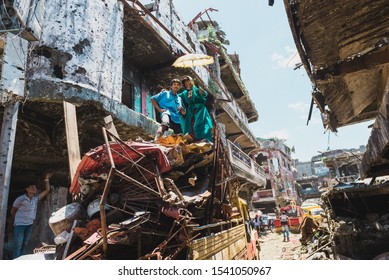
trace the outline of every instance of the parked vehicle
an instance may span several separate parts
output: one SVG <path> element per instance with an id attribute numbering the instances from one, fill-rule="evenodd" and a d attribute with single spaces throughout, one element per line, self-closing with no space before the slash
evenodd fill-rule
<path id="1" fill-rule="evenodd" d="M 293 204 L 292 204 L 282 207 L 281 208 L 281 213 L 284 211 L 289 218 L 289 228 L 291 232 L 299 233 L 299 227 L 302 221 L 303 217 L 304 216 L 300 206 Z M 278 216 L 274 221 L 274 225 L 277 233 L 279 233 L 282 231 L 281 222 L 280 218 Z"/>
<path id="2" fill-rule="evenodd" d="M 302 207 L 302 212 L 303 210 L 304 218 L 306 216 L 310 217 L 320 225 L 322 221 L 322 215 L 320 214 L 324 213 L 324 210 L 318 205 L 314 205 L 312 206 L 306 207 Z"/>
<path id="3" fill-rule="evenodd" d="M 268 214 L 268 219 L 270 220 L 274 220 L 273 221 L 277 218 L 275 213 L 268 213 L 267 216 Z"/>
<path id="4" fill-rule="evenodd" d="M 262 232 L 267 230 L 268 228 L 269 230 L 268 223 L 268 215 L 264 214 L 261 216 L 261 220 L 260 229 Z"/>

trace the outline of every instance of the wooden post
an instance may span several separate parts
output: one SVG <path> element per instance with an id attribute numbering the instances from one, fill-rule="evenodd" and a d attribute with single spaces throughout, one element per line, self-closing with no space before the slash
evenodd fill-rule
<path id="1" fill-rule="evenodd" d="M 80 153 L 78 133 L 77 122 L 76 110 L 74 105 L 65 101 L 63 101 L 64 110 L 65 124 L 67 140 L 68 155 L 69 165 L 70 179 L 73 180 L 75 174 L 78 166 L 81 160 Z"/>
<path id="2" fill-rule="evenodd" d="M 1 148 L 0 151 L 0 209 L 0 261 L 3 257 L 3 250 L 5 233 L 5 229 L 7 213 L 7 205 L 9 193 L 11 174 L 12 163 L 14 148 L 19 106 L 19 102 L 9 102 L 5 107 L 0 137 Z"/>
<path id="3" fill-rule="evenodd" d="M 120 139 L 119 135 L 113 122 L 113 119 L 111 115 L 108 115 L 108 116 L 104 118 L 105 126 L 106 129 L 115 136 Z M 113 140 L 112 138 L 110 135 L 110 139 Z"/>

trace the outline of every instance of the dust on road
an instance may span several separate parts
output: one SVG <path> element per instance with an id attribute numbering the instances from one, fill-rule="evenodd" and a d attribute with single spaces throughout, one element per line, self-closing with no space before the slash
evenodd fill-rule
<path id="1" fill-rule="evenodd" d="M 296 234 L 290 233 L 290 242 L 283 242 L 282 234 L 277 233 L 269 231 L 265 233 L 261 233 L 260 240 L 261 249 L 260 254 L 260 260 L 293 260 L 298 259 L 299 253 L 301 246 L 299 239 L 301 238 L 301 234 Z"/>

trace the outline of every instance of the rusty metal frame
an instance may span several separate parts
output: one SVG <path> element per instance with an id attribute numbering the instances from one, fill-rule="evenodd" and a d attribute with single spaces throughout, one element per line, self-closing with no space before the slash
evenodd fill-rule
<path id="1" fill-rule="evenodd" d="M 100 201 L 99 205 L 101 221 L 102 228 L 103 246 L 103 255 L 106 256 L 108 248 L 107 225 L 106 220 L 105 207 L 110 188 L 112 183 L 115 176 L 117 176 L 131 183 L 141 189 L 146 191 L 152 195 L 157 197 L 161 197 L 161 191 L 163 184 L 162 180 L 158 179 L 160 177 L 157 166 L 158 165 L 154 164 L 157 174 L 154 173 L 146 169 L 139 165 L 139 161 L 147 157 L 128 145 L 105 128 L 103 127 L 102 129 L 105 142 L 105 147 L 108 154 L 111 167 L 109 173 Z M 160 191 L 160 194 L 154 190 L 146 185 L 134 179 L 122 172 L 117 169 L 114 162 L 112 152 L 118 153 L 122 156 L 118 151 L 111 148 L 111 144 L 108 135 L 112 139 L 122 147 L 125 147 L 133 151 L 141 157 L 141 158 L 136 161 L 133 160 L 129 157 L 123 157 L 126 159 L 143 175 L 142 171 L 146 171 L 152 175 L 157 183 L 157 186 Z"/>

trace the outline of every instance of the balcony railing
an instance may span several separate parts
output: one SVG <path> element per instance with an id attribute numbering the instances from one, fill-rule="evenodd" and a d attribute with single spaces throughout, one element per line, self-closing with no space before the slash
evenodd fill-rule
<path id="1" fill-rule="evenodd" d="M 359 176 L 357 175 L 350 175 L 348 176 L 338 177 L 338 180 L 343 183 L 350 183 L 355 181 Z"/>
<path id="2" fill-rule="evenodd" d="M 234 168 L 234 170 L 237 174 L 239 176 L 247 178 L 250 181 L 258 185 L 262 186 L 266 186 L 266 176 L 264 171 L 261 166 L 260 166 L 252 159 L 239 148 L 230 141 L 228 141 L 228 148 L 227 146 L 229 160 Z"/>
<path id="3" fill-rule="evenodd" d="M 228 99 L 231 99 L 231 102 L 223 102 L 223 108 L 230 116 L 234 116 L 238 117 L 241 122 L 246 126 L 248 127 L 248 120 L 246 115 L 239 105 L 230 92 L 227 91 L 226 95 L 228 96 Z M 222 85 L 224 86 L 224 82 Z"/>

